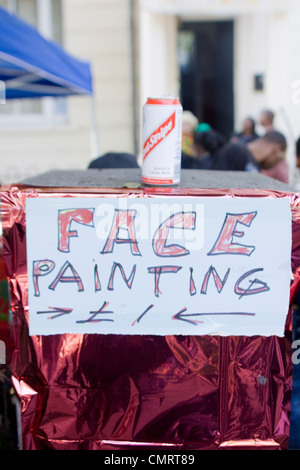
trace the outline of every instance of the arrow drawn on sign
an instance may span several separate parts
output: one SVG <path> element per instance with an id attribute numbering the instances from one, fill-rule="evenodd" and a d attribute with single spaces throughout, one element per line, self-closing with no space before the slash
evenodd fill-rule
<path id="1" fill-rule="evenodd" d="M 37 314 L 48 314 L 55 313 L 55 315 L 49 316 L 48 319 L 54 319 L 61 316 L 69 314 L 74 310 L 71 308 L 52 307 L 47 307 L 51 310 L 41 311 L 37 311 Z"/>
<path id="2" fill-rule="evenodd" d="M 225 315 L 246 316 L 255 316 L 255 313 L 241 312 L 217 312 L 199 313 L 195 313 L 185 314 L 183 313 L 187 311 L 187 308 L 183 308 L 176 314 L 172 316 L 173 321 L 174 320 L 179 320 L 187 322 L 191 324 L 198 325 L 196 324 L 204 323 L 204 321 L 195 320 L 191 320 L 186 317 L 189 317 L 204 316 L 221 315 Z"/>
<path id="3" fill-rule="evenodd" d="M 186 317 L 194 317 L 198 315 L 202 315 L 200 313 L 186 314 L 183 313 L 187 310 L 187 308 L 183 308 L 176 314 L 172 316 L 172 319 L 175 320 L 179 320 L 184 321 L 188 323 L 196 325 L 200 323 L 204 323 L 203 321 L 195 320 L 194 321 L 192 320 L 187 319 Z"/>

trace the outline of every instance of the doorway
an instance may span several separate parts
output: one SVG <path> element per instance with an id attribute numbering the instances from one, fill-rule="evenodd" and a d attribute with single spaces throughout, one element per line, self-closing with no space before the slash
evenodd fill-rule
<path id="1" fill-rule="evenodd" d="M 181 22 L 178 33 L 178 57 L 180 69 L 180 98 L 184 110 L 189 110 L 195 114 L 200 122 L 208 123 L 225 137 L 229 138 L 233 131 L 234 117 L 233 74 L 233 56 L 234 28 L 233 21 L 208 21 L 206 22 Z"/>

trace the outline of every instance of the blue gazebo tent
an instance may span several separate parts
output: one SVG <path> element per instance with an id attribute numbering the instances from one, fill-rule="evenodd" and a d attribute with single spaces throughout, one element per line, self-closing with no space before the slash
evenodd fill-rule
<path id="1" fill-rule="evenodd" d="M 89 63 L 77 59 L 68 54 L 57 44 L 44 38 L 37 30 L 13 14 L 0 7 L 0 79 L 5 86 L 5 99 L 17 99 L 50 96 L 87 95 L 92 95 L 92 77 Z"/>
<path id="2" fill-rule="evenodd" d="M 4 100 L 32 98 L 68 96 L 73 95 L 89 95 L 91 99 L 91 152 L 93 157 L 98 156 L 98 141 L 96 127 L 95 107 L 93 94 L 91 65 L 86 61 L 80 60 L 70 55 L 59 45 L 53 41 L 45 39 L 35 28 L 23 21 L 15 15 L 0 7 L 0 102 Z"/>

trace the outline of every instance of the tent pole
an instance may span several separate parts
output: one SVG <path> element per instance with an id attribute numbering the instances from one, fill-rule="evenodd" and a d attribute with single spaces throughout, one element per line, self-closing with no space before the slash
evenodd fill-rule
<path id="1" fill-rule="evenodd" d="M 133 119 L 133 139 L 134 153 L 137 159 L 138 153 L 138 126 L 137 103 L 136 95 L 137 91 L 136 65 L 135 48 L 135 19 L 134 4 L 134 0 L 130 0 L 130 28 L 131 34 L 130 38 L 131 44 L 130 43 L 131 49 L 131 64 L 132 86 L 132 97 Z"/>
<path id="2" fill-rule="evenodd" d="M 90 140 L 91 148 L 91 154 L 92 158 L 95 158 L 99 156 L 99 146 L 98 137 L 97 126 L 96 111 L 96 107 L 95 98 L 93 94 L 90 98 L 91 122 Z"/>

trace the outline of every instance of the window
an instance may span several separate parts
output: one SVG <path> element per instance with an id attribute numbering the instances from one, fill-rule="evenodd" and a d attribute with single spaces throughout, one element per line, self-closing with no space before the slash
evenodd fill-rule
<path id="1" fill-rule="evenodd" d="M 38 99 L 7 100 L 4 106 L 0 106 L 0 122 L 2 127 L 19 124 L 21 125 L 50 124 L 58 124 L 65 121 L 66 111 L 66 98 L 56 98 L 47 97 Z M 25 21 L 36 27 L 43 36 L 52 39 L 61 44 L 63 40 L 62 35 L 62 9 L 61 0 L 0 0 L 0 5 L 9 11 L 18 15 Z"/>

